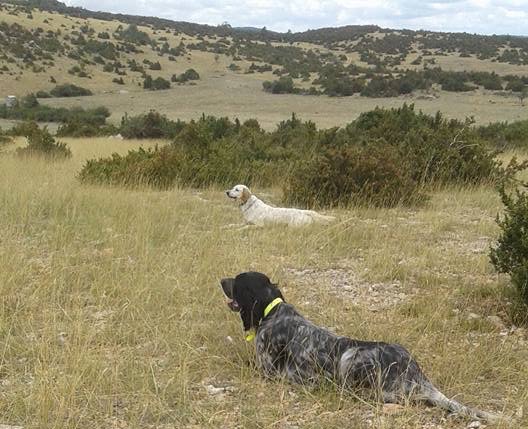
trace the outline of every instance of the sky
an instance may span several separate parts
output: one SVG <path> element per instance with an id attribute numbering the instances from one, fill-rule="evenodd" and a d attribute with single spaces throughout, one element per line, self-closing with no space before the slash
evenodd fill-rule
<path id="1" fill-rule="evenodd" d="M 284 32 L 288 30 L 295 32 L 325 27 L 333 27 L 357 24 L 374 24 L 385 28 L 477 33 L 482 34 L 495 34 L 528 35 L 528 0 L 443 0 L 429 1 L 412 0 L 408 1 L 364 0 L 228 0 L 128 0 L 124 2 L 110 2 L 106 0 L 66 0 L 65 3 L 71 6 L 79 6 L 92 10 L 139 15 L 152 16 L 204 24 L 217 25 L 226 22 L 233 26 L 249 26 Z"/>

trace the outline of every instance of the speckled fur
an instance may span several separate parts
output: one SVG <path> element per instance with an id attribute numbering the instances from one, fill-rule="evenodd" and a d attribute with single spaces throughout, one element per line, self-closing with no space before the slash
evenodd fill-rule
<path id="1" fill-rule="evenodd" d="M 446 397 L 428 380 L 415 360 L 402 345 L 379 342 L 361 341 L 337 335 L 312 323 L 298 313 L 292 305 L 284 302 L 275 307 L 267 317 L 263 317 L 263 310 L 272 300 L 283 296 L 264 274 L 251 272 L 241 274 L 235 278 L 223 279 L 221 283 L 225 293 L 231 300 L 229 305 L 232 310 L 240 312 L 245 329 L 256 329 L 255 349 L 257 365 L 267 377 L 283 377 L 295 383 L 314 385 L 326 380 L 348 389 L 367 389 L 383 402 L 401 403 L 408 400 L 421 401 L 448 410 L 453 413 L 486 420 L 496 420 L 498 416 L 481 411 L 472 409 Z"/>

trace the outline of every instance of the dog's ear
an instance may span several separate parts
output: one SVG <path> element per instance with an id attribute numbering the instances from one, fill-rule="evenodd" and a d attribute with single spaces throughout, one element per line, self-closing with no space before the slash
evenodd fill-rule
<path id="1" fill-rule="evenodd" d="M 233 297 L 240 307 L 240 314 L 244 327 L 246 331 L 252 328 L 257 329 L 260 321 L 263 317 L 266 306 L 278 297 L 283 298 L 281 292 L 275 285 L 270 282 L 268 277 L 261 273 L 253 272 L 246 272 L 238 275 L 235 279 L 233 290 Z"/>
<path id="2" fill-rule="evenodd" d="M 247 187 L 244 187 L 241 194 L 240 199 L 241 204 L 245 204 L 249 199 L 251 197 L 251 193 Z"/>
<path id="3" fill-rule="evenodd" d="M 252 328 L 256 328 L 258 324 L 258 319 L 256 313 L 256 307 L 258 307 L 258 300 L 252 288 L 245 284 L 235 281 L 233 289 L 233 298 L 238 304 L 240 308 L 240 316 L 242 320 L 244 330 L 247 331 Z"/>
<path id="4" fill-rule="evenodd" d="M 233 299 L 233 288 L 235 279 L 233 278 L 222 278 L 220 282 L 223 291 L 227 298 L 232 299 Z"/>

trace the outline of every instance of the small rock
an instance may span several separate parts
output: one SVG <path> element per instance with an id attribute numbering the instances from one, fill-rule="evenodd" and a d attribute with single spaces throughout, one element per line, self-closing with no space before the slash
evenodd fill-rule
<path id="1" fill-rule="evenodd" d="M 399 404 L 388 403 L 383 405 L 383 410 L 382 408 L 383 413 L 390 415 L 398 414 L 402 412 L 403 412 L 404 408 L 405 407 Z"/>
<path id="2" fill-rule="evenodd" d="M 473 429 L 482 428 L 484 427 L 481 422 L 476 420 L 469 423 L 466 427 L 466 429 Z"/>
<path id="3" fill-rule="evenodd" d="M 234 388 L 229 386 L 223 387 L 215 387 L 214 385 L 208 384 L 210 385 L 205 385 L 204 387 L 208 394 L 212 396 L 223 394 L 234 391 Z"/>
<path id="4" fill-rule="evenodd" d="M 65 332 L 60 332 L 57 336 L 57 342 L 60 346 L 64 346 L 66 342 L 67 333 Z M 0 425 L 0 429 L 2 429 L 1 427 Z"/>
<path id="5" fill-rule="evenodd" d="M 467 320 L 476 320 L 481 318 L 481 316 L 477 314 L 473 313 L 468 313 L 467 318 L 466 316 Z"/>
<path id="6" fill-rule="evenodd" d="M 498 329 L 503 330 L 505 329 L 505 325 L 501 318 L 495 315 L 493 315 L 487 317 L 487 320 Z"/>

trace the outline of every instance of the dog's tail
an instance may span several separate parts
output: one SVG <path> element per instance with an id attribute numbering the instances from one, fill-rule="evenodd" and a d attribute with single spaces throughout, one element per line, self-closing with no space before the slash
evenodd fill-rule
<path id="1" fill-rule="evenodd" d="M 320 223 L 327 224 L 328 224 L 332 222 L 336 219 L 334 216 L 324 215 L 321 214 L 316 212 L 313 212 L 312 217 L 315 221 Z"/>
<path id="2" fill-rule="evenodd" d="M 425 381 L 419 388 L 419 397 L 431 405 L 444 409 L 456 415 L 460 415 L 474 419 L 483 420 L 492 423 L 500 421 L 508 420 L 508 418 L 499 414 L 496 414 L 483 411 L 466 406 L 454 400 L 448 398 L 431 383 L 429 381 Z"/>

